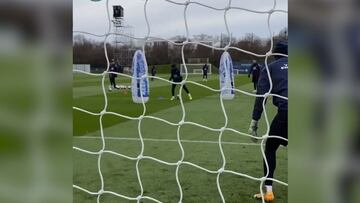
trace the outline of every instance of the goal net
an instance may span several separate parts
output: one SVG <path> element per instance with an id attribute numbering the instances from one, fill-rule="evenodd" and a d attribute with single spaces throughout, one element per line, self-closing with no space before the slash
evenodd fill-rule
<path id="1" fill-rule="evenodd" d="M 147 104 L 143 101 L 142 106 L 144 107 L 141 115 L 137 116 L 132 116 L 119 113 L 109 107 L 108 102 L 109 96 L 106 91 L 106 85 L 104 81 L 108 78 L 110 63 L 109 57 L 106 49 L 106 45 L 111 35 L 111 24 L 109 6 L 110 0 L 103 0 L 106 4 L 103 11 L 108 15 L 108 28 L 104 38 L 104 51 L 107 63 L 107 69 L 101 73 L 90 73 L 85 70 L 74 69 L 73 72 L 98 77 L 101 79 L 102 95 L 104 98 L 104 105 L 100 111 L 86 109 L 81 106 L 74 106 L 72 110 L 97 117 L 99 124 L 99 131 L 101 142 L 99 150 L 94 149 L 93 151 L 77 146 L 72 147 L 74 150 L 88 156 L 93 156 L 96 165 L 99 178 L 99 188 L 93 189 L 95 184 L 89 185 L 83 185 L 73 184 L 74 189 L 84 193 L 88 196 L 94 196 L 100 203 L 103 196 L 120 198 L 113 201 L 120 202 L 130 201 L 143 202 L 163 202 L 154 197 L 145 190 L 143 186 L 143 179 L 146 174 L 142 173 L 140 169 L 143 162 L 148 161 L 163 165 L 175 167 L 174 174 L 178 189 L 178 195 L 179 199 L 167 199 L 162 201 L 168 202 L 173 201 L 184 202 L 184 194 L 187 190 L 182 183 L 182 176 L 180 175 L 185 165 L 201 171 L 203 173 L 215 175 L 216 177 L 213 184 L 216 185 L 218 195 L 223 203 L 226 201 L 224 194 L 225 187 L 224 180 L 226 175 L 231 175 L 252 181 L 257 184 L 260 193 L 263 194 L 262 188 L 266 180 L 271 180 L 284 186 L 289 186 L 286 182 L 272 178 L 268 178 L 268 175 L 257 177 L 247 174 L 240 168 L 228 168 L 227 161 L 227 156 L 222 147 L 224 143 L 222 135 L 227 132 L 235 133 L 237 135 L 261 140 L 259 155 L 261 155 L 268 169 L 268 161 L 265 156 L 264 151 L 264 144 L 268 138 L 280 139 L 281 138 L 269 134 L 270 124 L 266 109 L 265 102 L 263 104 L 266 127 L 266 133 L 259 137 L 255 137 L 249 134 L 230 127 L 228 123 L 228 114 L 225 110 L 223 103 L 223 99 L 220 93 L 222 89 L 215 89 L 194 81 L 188 81 L 188 74 L 201 74 L 203 64 L 194 64 L 184 60 L 185 56 L 184 51 L 181 52 L 182 60 L 181 71 L 184 75 L 184 80 L 181 87 L 185 84 L 191 82 L 191 85 L 205 87 L 209 90 L 219 94 L 219 100 L 222 105 L 222 112 L 226 119 L 222 128 L 215 128 L 193 121 L 186 120 L 186 115 L 187 111 L 182 94 L 179 94 L 181 119 L 176 122 L 166 120 L 150 113 L 147 108 Z M 184 160 L 185 153 L 181 136 L 181 129 L 185 124 L 198 127 L 218 134 L 217 145 L 219 146 L 218 150 L 221 156 L 222 165 L 215 170 L 203 167 L 197 164 Z M 177 128 L 177 142 L 181 155 L 180 159 L 173 162 L 162 160 L 144 153 L 145 145 L 142 133 L 143 123 L 143 119 L 152 119 Z M 226 47 L 210 47 L 213 49 L 224 52 L 229 50 L 236 51 L 251 55 L 254 57 L 260 57 L 264 58 L 266 71 L 269 72 L 268 67 L 268 58 L 275 54 L 272 53 L 274 42 L 270 22 L 271 16 L 275 13 L 283 13 L 288 14 L 286 10 L 277 9 L 275 0 L 272 8 L 268 10 L 253 10 L 232 5 L 232 0 L 224 1 L 223 6 L 217 8 L 206 4 L 194 1 L 181 1 L 162 0 L 184 9 L 182 13 L 186 26 L 189 20 L 186 15 L 190 12 L 189 6 L 201 6 L 202 8 L 224 13 L 222 20 L 227 30 L 227 35 L 231 36 L 227 19 L 231 18 L 226 14 L 230 11 L 248 12 L 252 14 L 266 14 L 268 17 L 267 27 L 271 37 L 271 42 L 267 54 L 260 54 L 241 49 L 232 45 L 230 40 Z M 133 121 L 138 123 L 138 138 L 141 142 L 141 148 L 136 155 L 128 155 L 110 150 L 105 140 L 105 134 L 103 120 L 106 115 L 116 116 L 122 119 Z M 101 169 L 104 167 L 101 163 L 105 155 L 111 155 L 137 163 L 135 169 L 137 178 L 136 182 L 140 189 L 138 194 L 134 195 L 125 194 L 121 192 L 109 190 L 108 184 L 104 179 L 106 171 Z M 143 6 L 136 11 L 145 13 L 145 19 L 148 30 L 147 34 L 141 37 L 137 37 L 136 40 L 142 40 L 143 44 L 143 50 L 145 50 L 145 44 L 155 38 L 159 40 L 159 36 L 151 36 L 152 25 L 149 21 L 150 17 L 147 11 L 151 9 L 148 3 L 151 1 L 145 0 Z M 166 39 L 161 39 L 172 44 L 183 48 L 187 45 L 192 44 L 201 44 L 201 41 L 194 41 L 189 39 L 190 33 L 188 26 L 185 27 L 188 39 L 180 43 Z M 279 95 L 272 94 L 270 88 L 269 92 L 263 95 L 256 95 L 235 87 L 234 92 L 253 97 L 262 97 L 266 99 L 268 96 L 284 98 Z M 99 35 L 81 31 L 74 31 L 74 33 L 83 33 L 98 37 Z M 120 73 L 115 74 L 132 79 L 132 76 Z M 153 77 L 171 84 L 175 83 L 158 77 Z M 208 63 L 209 69 L 209 74 L 211 74 L 211 64 Z M 121 182 L 120 184 L 126 187 L 127 183 Z M 125 170 L 121 173 L 127 173 Z M 208 203 L 213 200 L 207 200 Z M 253 194 L 246 194 L 250 196 Z M 271 78 L 270 81 L 272 88 Z M 173 197 L 177 196 L 172 194 Z"/>
<path id="2" fill-rule="evenodd" d="M 186 71 L 187 70 L 188 75 L 189 74 L 198 74 L 202 75 L 203 73 L 203 68 L 204 64 L 186 64 L 186 69 L 184 64 L 181 64 L 180 66 L 180 70 L 182 75 L 186 74 L 185 69 Z M 207 64 L 208 69 L 207 74 L 212 74 L 212 66 L 211 64 Z"/>
<path id="3" fill-rule="evenodd" d="M 233 73 L 234 75 L 238 75 L 242 73 L 241 72 L 239 69 L 233 69 Z"/>
<path id="4" fill-rule="evenodd" d="M 76 71 L 81 71 L 89 73 L 91 72 L 90 64 L 73 64 L 73 70 Z"/>

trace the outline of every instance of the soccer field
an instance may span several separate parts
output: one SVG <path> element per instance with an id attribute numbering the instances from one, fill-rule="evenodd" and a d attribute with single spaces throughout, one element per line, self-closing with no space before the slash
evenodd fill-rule
<path id="1" fill-rule="evenodd" d="M 184 152 L 184 160 L 210 170 L 216 171 L 222 167 L 223 161 L 219 147 L 219 132 L 214 132 L 192 125 L 182 125 L 179 133 Z M 225 130 L 222 139 L 222 145 L 226 161 L 225 169 L 249 175 L 258 178 L 263 176 L 262 157 L 259 144 L 253 144 L 249 138 Z M 141 123 L 141 133 L 144 139 L 144 156 L 150 156 L 168 162 L 175 163 L 180 160 L 182 154 L 177 139 L 177 126 L 173 126 L 157 120 L 146 118 Z M 176 180 L 176 166 L 170 166 L 148 159 L 144 159 L 139 162 L 139 171 L 144 191 L 144 195 L 152 197 L 163 202 L 179 202 L 180 193 Z M 101 160 L 101 171 L 103 175 L 105 190 L 132 197 L 136 197 L 141 193 L 136 170 L 136 161 L 129 160 L 109 153 L 103 153 Z M 220 103 L 219 94 L 199 86 L 187 84 L 194 100 L 190 101 L 183 90 L 183 96 L 186 115 L 184 120 L 193 122 L 213 128 L 222 128 L 226 122 Z M 141 150 L 141 141 L 139 140 L 138 121 L 123 118 L 111 115 L 104 115 L 102 124 L 104 131 L 106 149 L 131 157 L 137 157 Z M 183 197 L 183 202 L 221 202 L 216 182 L 217 174 L 211 174 L 190 165 L 182 164 L 179 169 L 179 179 L 182 187 Z M 158 80 L 150 81 L 150 99 L 146 106 L 146 114 L 157 117 L 176 123 L 182 119 L 182 112 L 179 100 L 170 101 L 171 94 L 170 83 Z M 101 77 L 91 76 L 74 72 L 73 95 L 73 105 L 92 112 L 99 112 L 103 110 L 104 104 L 104 97 L 101 87 Z M 102 142 L 100 132 L 99 116 L 95 116 L 74 110 L 73 115 L 74 136 L 73 145 L 86 150 L 96 152 L 102 148 Z M 84 153 L 73 149 L 73 184 L 97 193 L 101 187 L 101 182 L 98 169 L 98 156 Z M 261 202 L 252 198 L 259 190 L 260 182 L 223 172 L 220 177 L 221 189 L 226 202 Z M 251 120 L 252 109 L 255 98 L 237 92 L 234 100 L 224 101 L 225 108 L 228 118 L 228 127 L 246 133 Z M 143 106 L 132 102 L 130 91 L 113 91 L 107 92 L 108 100 L 108 111 L 134 117 L 140 116 L 143 111 Z M 287 183 L 287 149 L 282 147 L 278 151 L 277 167 L 274 178 Z M 97 202 L 97 196 L 88 194 L 74 187 L 74 202 Z M 207 82 L 203 82 L 200 75 L 190 75 L 188 79 L 218 89 L 219 85 L 218 75 L 212 74 Z M 252 92 L 252 84 L 246 75 L 240 75 L 235 78 L 235 88 Z M 287 202 L 287 187 L 274 182 L 275 202 Z M 100 197 L 101 202 L 129 202 L 128 200 L 109 194 L 105 194 Z M 266 109 L 270 122 L 275 114 L 275 109 L 270 100 Z M 130 85 L 130 79 L 119 76 L 116 81 L 118 85 Z M 263 114 L 259 124 L 259 134 L 265 133 L 266 127 Z M 168 79 L 169 75 L 157 75 L 161 77 Z M 109 82 L 107 77 L 105 86 L 107 90 Z M 141 202 L 151 202 L 149 199 Z"/>

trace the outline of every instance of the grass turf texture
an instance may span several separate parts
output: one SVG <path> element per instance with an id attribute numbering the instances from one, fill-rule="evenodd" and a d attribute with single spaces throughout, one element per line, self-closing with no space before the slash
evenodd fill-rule
<path id="1" fill-rule="evenodd" d="M 222 165 L 222 160 L 218 144 L 218 134 L 201 128 L 189 125 L 185 125 L 180 128 L 180 134 L 185 153 L 185 160 L 211 170 L 218 170 Z M 151 119 L 143 119 L 141 127 L 141 131 L 144 141 L 144 155 L 153 157 L 170 162 L 177 162 L 181 157 L 181 152 L 177 141 L 176 132 L 177 128 Z M 179 192 L 175 177 L 175 171 L 176 167 L 163 165 L 153 161 L 141 160 L 139 165 L 141 178 L 144 189 L 144 194 L 165 202 L 177 202 L 179 198 Z M 224 125 L 225 119 L 220 105 L 219 94 L 195 85 L 187 84 L 194 100 L 189 101 L 185 93 L 183 93 L 186 115 L 185 120 L 202 124 L 214 128 L 219 128 Z M 135 197 L 140 194 L 140 187 L 137 179 L 135 167 L 136 162 L 108 154 L 103 154 L 101 161 L 101 167 L 104 178 L 104 189 L 125 195 Z M 105 115 L 103 119 L 103 124 L 106 149 L 126 155 L 135 157 L 139 154 L 141 147 L 138 131 L 138 122 L 124 119 L 115 116 Z M 216 186 L 216 174 L 210 174 L 188 165 L 181 165 L 179 175 L 183 191 L 183 202 L 221 202 Z M 226 169 L 257 177 L 262 177 L 262 157 L 259 145 L 222 144 L 226 160 Z M 181 119 L 182 113 L 178 99 L 170 102 L 170 85 L 166 82 L 156 80 L 150 82 L 150 101 L 146 103 L 147 115 L 156 116 L 176 123 Z M 81 74 L 74 74 L 74 81 L 73 102 L 75 106 L 94 112 L 102 111 L 104 104 L 104 98 L 101 88 L 101 77 L 89 76 Z M 93 151 L 97 151 L 101 149 L 99 117 L 86 114 L 78 111 L 74 111 L 74 146 Z M 74 150 L 74 184 L 95 192 L 102 188 L 97 167 L 98 157 Z M 259 182 L 229 174 L 222 174 L 220 178 L 221 189 L 227 202 L 260 202 L 252 198 L 253 194 L 259 192 Z M 234 100 L 224 102 L 229 121 L 227 126 L 246 133 L 251 118 L 251 114 L 254 98 L 237 93 Z M 119 91 L 107 92 L 108 98 L 108 110 L 130 116 L 139 116 L 143 110 L 142 104 L 133 104 L 130 92 Z M 278 152 L 278 160 L 275 178 L 287 182 L 287 148 L 280 148 Z M 229 132 L 225 132 L 221 141 L 235 143 L 252 143 L 248 138 Z M 203 82 L 200 75 L 189 76 L 190 80 L 199 82 L 214 88 L 219 88 L 218 75 L 210 75 L 208 82 Z M 276 202 L 287 202 L 287 187 L 274 183 Z M 235 83 L 237 88 L 247 91 L 252 91 L 252 85 L 247 77 L 241 75 L 236 77 Z M 96 202 L 96 198 L 74 188 L 74 202 Z M 128 202 L 127 200 L 111 195 L 101 195 L 101 202 Z M 267 107 L 270 122 L 275 113 L 275 109 L 270 103 Z M 122 77 L 117 77 L 117 85 L 130 84 L 130 80 Z M 259 133 L 265 133 L 265 121 L 261 118 Z M 168 78 L 168 74 L 161 74 L 160 77 Z M 210 141 L 208 143 L 190 141 Z M 107 78 L 106 85 L 106 90 L 109 82 Z"/>

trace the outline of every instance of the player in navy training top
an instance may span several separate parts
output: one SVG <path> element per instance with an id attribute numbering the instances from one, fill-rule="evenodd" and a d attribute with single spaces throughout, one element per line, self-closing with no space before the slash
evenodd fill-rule
<path id="1" fill-rule="evenodd" d="M 151 75 L 154 76 L 156 75 L 156 67 L 157 66 L 153 65 L 151 71 Z M 153 79 L 155 78 L 151 78 L 151 81 L 155 80 Z"/>
<path id="2" fill-rule="evenodd" d="M 114 89 L 119 89 L 116 84 L 115 79 L 118 76 L 114 73 L 109 73 L 109 77 L 110 81 L 109 91 L 112 91 L 111 85 L 112 87 L 113 85 Z M 118 72 L 118 69 L 116 64 L 115 63 L 114 59 L 113 59 L 109 67 L 109 71 L 112 72 Z"/>
<path id="3" fill-rule="evenodd" d="M 205 63 L 202 69 L 203 69 L 203 81 L 207 81 L 208 77 L 208 65 L 206 64 Z"/>
<path id="4" fill-rule="evenodd" d="M 273 86 L 271 92 L 272 94 L 276 94 L 288 98 L 288 58 L 281 56 L 275 56 L 275 61 L 268 66 Z M 273 103 L 277 108 L 278 110 L 276 115 L 272 121 L 270 128 L 269 136 L 276 136 L 288 139 L 288 122 L 287 118 L 288 110 L 288 100 L 275 96 L 273 96 Z M 280 145 L 287 146 L 288 142 L 285 140 L 278 138 L 268 138 L 265 147 L 265 155 L 269 168 L 269 172 L 267 178 L 273 178 L 274 173 L 276 166 L 276 152 Z M 251 123 L 249 129 L 249 133 L 257 137 L 257 124 L 263 111 L 263 97 L 257 97 L 254 105 Z M 269 92 L 270 88 L 270 83 L 266 68 L 262 68 L 257 86 L 257 95 L 263 95 Z M 264 196 L 265 201 L 271 201 L 274 199 L 274 195 L 272 191 L 272 180 L 266 180 L 265 182 L 266 192 Z M 288 48 L 287 41 L 281 41 L 276 44 L 274 53 L 288 54 Z M 264 159 L 264 176 L 267 174 L 267 170 Z M 255 198 L 261 198 L 261 194 L 256 194 Z"/>
<path id="5" fill-rule="evenodd" d="M 171 75 L 169 79 L 170 81 L 177 82 L 182 82 L 183 79 L 178 68 L 177 68 L 175 64 L 174 63 L 171 67 Z M 175 90 L 176 84 L 172 84 L 172 88 L 171 91 L 172 95 L 171 100 L 174 100 L 175 98 Z M 186 92 L 187 93 L 190 100 L 192 100 L 192 96 L 191 95 L 185 84 L 184 83 L 183 88 Z"/>
<path id="6" fill-rule="evenodd" d="M 253 63 L 250 68 L 248 75 L 249 78 L 251 74 L 252 76 L 252 80 L 254 87 L 254 91 L 252 92 L 256 92 L 256 89 L 260 73 L 260 68 L 261 68 L 259 64 L 258 64 L 256 60 L 253 60 Z"/>

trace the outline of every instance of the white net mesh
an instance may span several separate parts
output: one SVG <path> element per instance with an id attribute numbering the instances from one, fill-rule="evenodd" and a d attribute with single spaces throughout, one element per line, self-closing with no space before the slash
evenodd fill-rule
<path id="1" fill-rule="evenodd" d="M 144 190 L 140 173 L 139 164 L 142 160 L 151 160 L 166 165 L 176 167 L 175 175 L 180 197 L 179 202 L 183 202 L 183 190 L 179 176 L 180 165 L 186 165 L 191 166 L 201 170 L 204 172 L 217 175 L 216 182 L 218 192 L 223 203 L 225 200 L 220 182 L 221 174 L 225 173 L 243 177 L 259 182 L 259 189 L 261 194 L 263 194 L 262 188 L 265 180 L 271 180 L 287 187 L 288 184 L 279 180 L 271 178 L 267 178 L 268 174 L 262 177 L 255 177 L 239 172 L 226 169 L 226 160 L 222 145 L 222 134 L 227 131 L 235 133 L 239 135 L 261 140 L 261 152 L 265 162 L 266 168 L 268 169 L 268 163 L 265 157 L 264 148 L 264 144 L 268 138 L 272 138 L 288 140 L 278 136 L 269 135 L 270 127 L 269 120 L 266 112 L 265 99 L 269 97 L 279 97 L 287 100 L 287 98 L 271 93 L 273 85 L 268 68 L 268 58 L 274 55 L 279 55 L 287 57 L 287 55 L 277 54 L 272 53 L 273 47 L 273 36 L 270 25 L 270 19 L 272 14 L 277 13 L 283 13 L 287 14 L 287 10 L 276 10 L 276 0 L 274 0 L 273 8 L 265 11 L 255 10 L 232 6 L 232 1 L 228 0 L 222 8 L 218 8 L 194 1 L 186 1 L 182 3 L 169 0 L 164 1 L 180 6 L 184 7 L 184 20 L 187 40 L 183 42 L 179 43 L 169 40 L 150 36 L 151 30 L 147 13 L 147 7 L 149 0 L 145 0 L 143 9 L 148 30 L 147 35 L 142 38 L 124 35 L 123 36 L 144 42 L 143 50 L 145 53 L 145 46 L 146 42 L 163 40 L 176 46 L 181 46 L 182 63 L 185 71 L 184 80 L 180 83 L 176 83 L 181 85 L 179 96 L 180 103 L 182 111 L 182 119 L 178 122 L 173 122 L 157 117 L 147 115 L 147 108 L 145 102 L 142 103 L 143 109 L 142 115 L 138 117 L 132 117 L 109 111 L 108 108 L 108 100 L 105 83 L 108 73 L 113 73 L 124 77 L 131 78 L 129 75 L 113 72 L 109 72 L 109 66 L 110 64 L 106 47 L 106 44 L 111 36 L 116 34 L 111 32 L 111 24 L 109 9 L 109 0 L 106 0 L 106 9 L 108 16 L 108 30 L 106 34 L 102 35 L 96 35 L 91 33 L 80 31 L 72 31 L 75 33 L 80 33 L 100 37 L 104 37 L 104 50 L 107 62 L 107 68 L 103 73 L 97 74 L 87 72 L 79 70 L 73 70 L 74 72 L 101 77 L 102 90 L 105 100 L 104 109 L 100 112 L 91 112 L 78 107 L 73 107 L 74 110 L 92 115 L 99 116 L 100 130 L 102 145 L 101 151 L 90 151 L 75 147 L 72 149 L 88 154 L 98 156 L 98 172 L 100 177 L 101 185 L 99 191 L 91 191 L 77 185 L 73 185 L 73 187 L 90 195 L 97 196 L 97 202 L 100 202 L 100 197 L 105 194 L 110 194 L 127 200 L 131 200 L 139 202 L 146 199 L 156 202 L 162 202 L 154 197 L 144 195 Z M 219 93 L 221 108 L 225 118 L 225 123 L 223 127 L 217 129 L 194 122 L 185 121 L 186 113 L 181 92 L 184 84 L 188 83 L 202 87 L 214 92 L 220 93 L 221 90 L 212 88 L 193 81 L 188 81 L 188 72 L 184 52 L 184 47 L 189 44 L 195 44 L 204 46 L 211 49 L 224 51 L 233 50 L 245 53 L 256 57 L 265 58 L 265 65 L 268 75 L 270 83 L 270 90 L 265 95 L 257 95 L 238 89 L 233 90 L 237 92 L 249 96 L 265 98 L 263 103 L 264 113 L 267 131 L 262 137 L 254 137 L 246 133 L 228 127 L 228 118 L 221 95 Z M 231 41 L 224 47 L 218 48 L 196 41 L 190 41 L 186 10 L 192 3 L 205 8 L 224 12 L 224 22 L 228 36 L 231 36 L 227 21 L 227 14 L 229 10 L 237 10 L 259 14 L 265 14 L 269 16 L 267 22 L 269 34 L 271 37 L 271 45 L 269 51 L 265 54 L 258 54 L 236 47 L 231 46 Z M 217 170 L 210 170 L 190 162 L 184 161 L 185 153 L 182 143 L 180 133 L 180 128 L 184 125 L 190 125 L 199 127 L 210 131 L 219 133 L 218 144 L 222 159 L 222 167 Z M 181 158 L 176 162 L 168 162 L 149 156 L 144 156 L 144 140 L 141 131 L 142 120 L 146 118 L 159 121 L 169 125 L 177 127 L 177 139 L 181 153 Z M 111 191 L 104 190 L 104 180 L 101 168 L 102 155 L 107 153 L 130 160 L 136 161 L 136 169 L 137 177 L 140 188 L 140 192 L 138 196 L 131 197 Z M 138 121 L 138 126 L 139 138 L 141 142 L 141 149 L 137 157 L 132 157 L 106 149 L 103 125 L 103 117 L 106 115 L 113 115 L 130 120 Z M 152 77 L 168 83 L 175 83 L 162 78 L 158 77 Z"/>

